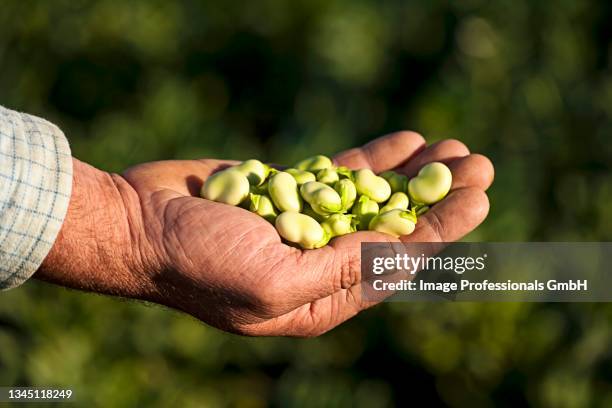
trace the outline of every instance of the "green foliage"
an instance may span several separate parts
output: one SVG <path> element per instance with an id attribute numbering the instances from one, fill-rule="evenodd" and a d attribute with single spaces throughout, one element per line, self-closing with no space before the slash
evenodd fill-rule
<path id="1" fill-rule="evenodd" d="M 330 154 L 360 144 L 386 131 L 416 129 L 431 142 L 448 137 L 457 138 L 493 159 L 497 180 L 490 191 L 491 215 L 468 239 L 499 241 L 548 240 L 612 240 L 612 89 L 609 24 L 612 12 L 609 2 L 462 1 L 370 1 L 268 0 L 247 2 L 181 1 L 50 0 L 42 2 L 5 0 L 0 8 L 0 104 L 48 118 L 63 128 L 77 157 L 109 171 L 119 171 L 135 163 L 159 159 L 209 157 L 244 159 L 252 157 L 289 164 L 315 153 Z M 406 405 L 418 396 L 454 406 L 532 405 L 551 407 L 607 406 L 612 402 L 610 306 L 602 304 L 387 304 L 365 313 L 322 338 L 309 340 L 239 338 L 208 328 L 188 317 L 161 308 L 73 292 L 35 282 L 0 296 L 0 385 L 61 385 L 75 388 L 81 406 L 349 406 Z"/>

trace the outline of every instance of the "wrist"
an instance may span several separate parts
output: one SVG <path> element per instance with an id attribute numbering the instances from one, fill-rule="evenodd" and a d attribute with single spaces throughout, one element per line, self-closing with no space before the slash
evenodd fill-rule
<path id="1" fill-rule="evenodd" d="M 122 177 L 104 172 L 73 158 L 73 187 L 68 211 L 60 232 L 50 252 L 37 272 L 35 278 L 73 288 L 121 296 L 147 298 L 147 293 L 153 288 L 147 272 L 151 258 L 142 225 L 142 218 L 139 213 L 140 207 L 138 196 Z"/>

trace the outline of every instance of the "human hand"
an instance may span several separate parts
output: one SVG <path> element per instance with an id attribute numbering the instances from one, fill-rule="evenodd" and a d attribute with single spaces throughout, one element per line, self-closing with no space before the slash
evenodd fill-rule
<path id="1" fill-rule="evenodd" d="M 75 179 L 69 212 L 57 242 L 38 273 L 38 278 L 76 288 L 151 301 L 184 311 L 213 326 L 232 332 L 249 335 L 274 335 L 313 336 L 326 332 L 373 304 L 362 297 L 360 269 L 360 242 L 395 242 L 395 238 L 377 232 L 364 231 L 336 238 L 322 249 L 302 250 L 284 244 L 273 226 L 260 217 L 243 209 L 202 199 L 197 196 L 203 182 L 211 173 L 236 162 L 205 159 L 146 163 L 129 169 L 122 176 L 106 174 L 75 160 Z M 360 148 L 345 151 L 334 158 L 336 164 L 354 168 L 370 168 L 376 173 L 391 169 L 412 176 L 427 162 L 444 161 L 453 172 L 453 184 L 450 194 L 421 218 L 414 233 L 400 239 L 405 242 L 450 242 L 459 239 L 480 224 L 488 213 L 489 205 L 485 191 L 493 181 L 493 166 L 485 156 L 470 153 L 463 144 L 455 140 L 445 140 L 427 147 L 422 137 L 414 132 L 397 132 L 378 139 Z"/>

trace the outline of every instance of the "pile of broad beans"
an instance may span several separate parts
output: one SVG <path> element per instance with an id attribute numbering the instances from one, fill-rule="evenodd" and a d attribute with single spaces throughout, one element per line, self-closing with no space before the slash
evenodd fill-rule
<path id="1" fill-rule="evenodd" d="M 410 234 L 414 231 L 418 217 L 428 211 L 429 207 L 444 198 L 450 190 L 452 179 L 451 171 L 443 163 L 435 162 L 425 165 L 416 176 L 409 180 L 407 176 L 389 170 L 376 176 L 370 169 L 352 170 L 342 166 L 336 167 L 328 157 L 319 155 L 298 162 L 291 168 L 279 170 L 253 159 L 215 173 L 206 180 L 200 193 L 203 198 L 248 209 L 272 223 L 283 239 L 306 249 L 320 248 L 328 243 L 332 238 L 361 230 L 377 231 L 397 237 Z"/>

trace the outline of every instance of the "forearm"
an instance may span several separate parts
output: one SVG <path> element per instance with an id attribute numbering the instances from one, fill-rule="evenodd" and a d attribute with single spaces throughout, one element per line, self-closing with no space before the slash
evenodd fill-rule
<path id="1" fill-rule="evenodd" d="M 140 207 L 137 196 L 123 178 L 99 170 L 73 158 L 73 187 L 67 214 L 59 234 L 50 252 L 34 276 L 38 279 L 72 288 L 127 297 L 146 298 L 152 287 L 147 274 L 143 253 L 147 252 L 146 238 L 138 231 L 143 231 L 139 211 Z"/>

